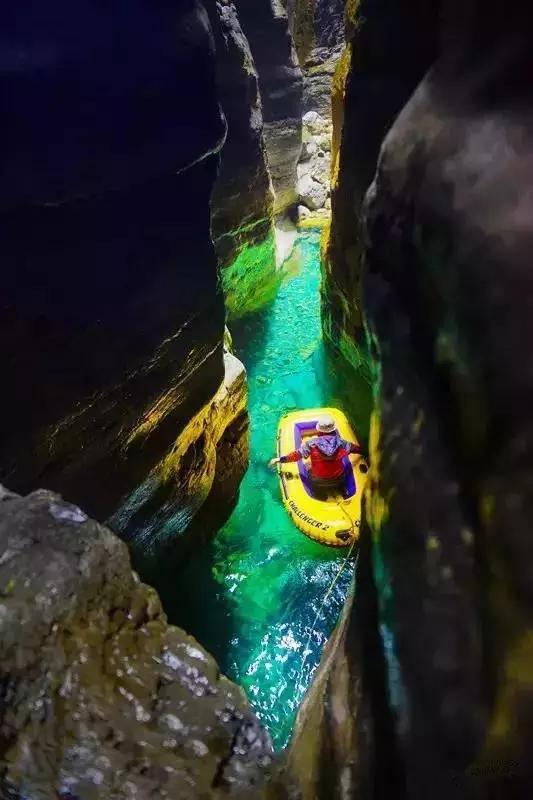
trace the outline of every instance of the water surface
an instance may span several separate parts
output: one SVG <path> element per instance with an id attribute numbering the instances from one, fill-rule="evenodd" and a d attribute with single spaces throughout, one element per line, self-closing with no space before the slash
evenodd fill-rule
<path id="1" fill-rule="evenodd" d="M 324 606 L 313 629 L 314 622 L 326 592 L 337 573 L 347 551 L 325 547 L 308 539 L 293 526 L 282 505 L 277 476 L 266 468 L 266 462 L 274 455 L 278 420 L 285 411 L 321 405 L 340 406 L 350 414 L 360 437 L 365 437 L 369 398 L 366 384 L 357 388 L 352 374 L 349 379 L 351 394 L 341 365 L 328 358 L 321 336 L 319 305 L 319 232 L 313 230 L 299 237 L 296 252 L 289 265 L 287 278 L 269 307 L 233 325 L 232 330 L 235 352 L 247 366 L 251 425 L 251 464 L 242 483 L 239 502 L 227 524 L 191 559 L 177 579 L 160 591 L 169 617 L 196 637 L 218 660 L 221 670 L 245 689 L 258 715 L 269 729 L 278 748 L 285 745 L 292 729 L 295 713 L 321 656 L 321 651 L 336 622 L 349 587 L 352 570 L 349 563 Z"/>

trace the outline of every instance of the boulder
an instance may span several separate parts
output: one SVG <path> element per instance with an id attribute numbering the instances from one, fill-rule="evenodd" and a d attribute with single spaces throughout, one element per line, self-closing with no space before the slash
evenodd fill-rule
<path id="1" fill-rule="evenodd" d="M 0 584 L 2 588 L 0 638 L 3 696 L 0 712 L 2 733 L 0 791 L 2 798 L 29 797 L 50 800 L 60 797 L 127 800 L 143 797 L 179 798 L 262 797 L 261 783 L 273 758 L 270 739 L 250 709 L 242 691 L 219 673 L 216 663 L 191 636 L 167 623 L 156 593 L 140 582 L 130 567 L 126 546 L 108 530 L 87 517 L 82 510 L 50 492 L 38 491 L 23 499 L 0 488 Z"/>
<path id="2" fill-rule="evenodd" d="M 306 174 L 298 181 L 298 191 L 300 203 L 310 209 L 315 210 L 323 208 L 326 201 L 328 191 L 326 186 L 313 178 L 310 174 Z"/>

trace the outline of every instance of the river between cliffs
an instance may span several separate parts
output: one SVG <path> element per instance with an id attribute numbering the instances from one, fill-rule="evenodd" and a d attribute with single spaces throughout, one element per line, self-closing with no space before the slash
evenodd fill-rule
<path id="1" fill-rule="evenodd" d="M 294 527 L 283 508 L 276 474 L 268 470 L 265 464 L 274 453 L 278 420 L 285 411 L 320 405 L 338 405 L 348 410 L 360 437 L 365 440 L 368 416 L 369 392 L 366 383 L 357 388 L 350 377 L 350 392 L 339 364 L 330 361 L 321 337 L 319 286 L 320 277 L 319 256 L 320 232 L 313 230 L 299 235 L 294 254 L 286 266 L 286 278 L 271 306 L 232 325 L 234 350 L 248 370 L 251 435 L 250 465 L 241 487 L 239 502 L 227 524 L 187 562 L 187 566 L 171 584 L 160 588 L 165 608 L 171 619 L 197 638 L 217 658 L 221 671 L 244 688 L 253 707 L 272 735 L 276 748 L 282 748 L 288 741 L 299 705 L 317 665 L 324 645 L 337 620 L 350 585 L 352 570 L 348 564 L 311 630 L 325 594 L 347 553 L 312 542 Z"/>

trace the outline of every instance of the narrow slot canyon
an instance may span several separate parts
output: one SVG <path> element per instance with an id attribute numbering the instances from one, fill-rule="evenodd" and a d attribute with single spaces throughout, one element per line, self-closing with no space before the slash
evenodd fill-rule
<path id="1" fill-rule="evenodd" d="M 487 800 L 532 796 L 531 733 L 533 723 L 532 380 L 529 246 L 532 229 L 532 12 L 516 0 L 503 9 L 491 0 L 373 0 L 182 0 L 165 4 L 51 0 L 44 9 L 35 4 L 0 11 L 0 82 L 5 109 L 0 189 L 2 412 L 0 447 L 0 800 L 185 800 L 232 797 L 253 800 Z M 318 408 L 344 414 L 360 449 L 343 451 L 343 476 L 353 475 L 354 518 L 346 481 L 326 498 L 352 525 L 332 548 L 309 536 L 291 513 L 287 486 L 312 476 L 312 467 L 276 464 L 286 414 L 300 411 L 315 435 Z"/>

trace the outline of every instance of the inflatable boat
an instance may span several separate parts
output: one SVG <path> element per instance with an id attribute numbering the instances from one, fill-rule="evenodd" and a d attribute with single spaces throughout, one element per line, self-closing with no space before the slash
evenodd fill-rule
<path id="1" fill-rule="evenodd" d="M 350 545 L 359 535 L 362 496 L 368 472 L 368 466 L 363 456 L 352 454 L 343 458 L 344 478 L 341 485 L 329 491 L 325 498 L 319 499 L 315 497 L 308 471 L 308 463 L 303 460 L 296 462 L 279 464 L 278 470 L 283 500 L 286 510 L 296 526 L 307 536 L 323 544 L 339 547 Z M 345 440 L 358 443 L 346 417 L 341 411 L 333 408 L 314 408 L 287 414 L 280 420 L 277 439 L 278 456 L 285 455 L 300 448 L 305 439 L 316 436 L 316 424 L 319 417 L 325 414 L 331 415 L 335 420 L 339 434 Z"/>

